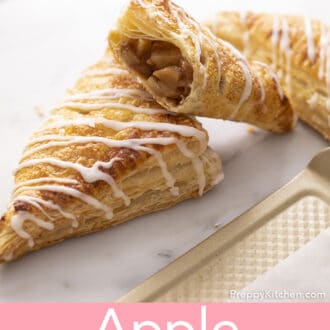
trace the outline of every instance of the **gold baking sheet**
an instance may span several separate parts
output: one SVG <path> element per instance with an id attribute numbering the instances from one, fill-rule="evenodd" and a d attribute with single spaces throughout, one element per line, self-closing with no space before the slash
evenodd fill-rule
<path id="1" fill-rule="evenodd" d="M 314 158 L 306 169 L 285 186 L 214 234 L 197 246 L 134 289 L 119 301 L 124 302 L 185 302 L 224 301 L 228 300 L 230 290 L 238 290 L 242 289 L 279 262 L 314 238 L 322 231 L 330 226 L 330 147 L 320 153 Z"/>

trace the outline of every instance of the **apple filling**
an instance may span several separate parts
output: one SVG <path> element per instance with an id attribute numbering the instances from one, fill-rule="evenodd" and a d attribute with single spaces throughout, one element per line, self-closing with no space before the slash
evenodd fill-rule
<path id="1" fill-rule="evenodd" d="M 161 41 L 154 41 L 143 39 L 131 39 L 121 45 L 121 56 L 124 62 L 141 77 L 145 80 L 149 89 L 159 96 L 165 98 L 177 105 L 186 97 L 190 94 L 193 77 L 193 71 L 191 66 L 183 57 L 179 48 L 170 43 Z"/>

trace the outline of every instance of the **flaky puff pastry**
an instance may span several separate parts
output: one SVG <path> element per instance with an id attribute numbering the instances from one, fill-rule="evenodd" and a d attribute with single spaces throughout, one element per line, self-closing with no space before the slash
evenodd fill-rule
<path id="1" fill-rule="evenodd" d="M 295 116 L 287 98 L 283 93 L 275 75 L 271 70 L 258 63 L 248 63 L 243 55 L 228 43 L 216 38 L 207 28 L 203 27 L 190 16 L 180 7 L 169 0 L 132 0 L 118 21 L 117 28 L 109 33 L 109 42 L 117 59 L 123 62 L 137 76 L 144 86 L 155 98 L 158 102 L 170 111 L 250 123 L 264 129 L 279 133 L 291 130 L 295 122 Z"/>
<path id="2" fill-rule="evenodd" d="M 114 61 L 109 51 L 102 61 L 86 70 L 64 103 L 57 107 L 50 118 L 38 132 L 34 134 L 24 152 L 15 176 L 15 186 L 11 202 L 7 211 L 0 221 L 0 261 L 5 262 L 19 257 L 26 253 L 61 241 L 70 237 L 83 235 L 104 229 L 144 214 L 167 208 L 186 199 L 199 196 L 211 188 L 222 179 L 221 165 L 218 156 L 207 146 L 208 135 L 194 118 L 170 113 L 161 108 L 143 88 L 127 72 Z"/>
<path id="3" fill-rule="evenodd" d="M 330 110 L 330 32 L 328 27 L 319 21 L 297 16 L 263 14 L 248 12 L 244 13 L 232 12 L 223 12 L 218 14 L 206 24 L 216 35 L 230 42 L 236 47 L 247 55 L 250 59 L 264 62 L 271 66 L 274 71 L 278 73 L 285 91 L 287 93 L 294 110 L 298 113 L 299 117 L 323 135 L 326 139 L 330 140 L 330 124 L 329 120 Z"/>

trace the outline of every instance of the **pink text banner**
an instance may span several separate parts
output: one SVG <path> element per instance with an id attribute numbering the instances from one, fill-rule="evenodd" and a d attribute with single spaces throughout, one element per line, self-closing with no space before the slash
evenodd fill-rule
<path id="1" fill-rule="evenodd" d="M 87 330 L 219 330 L 278 330 L 282 329 L 317 330 L 330 329 L 329 313 L 330 309 L 330 304 L 158 304 L 95 304 L 57 304 L 53 303 L 37 304 L 0 304 L 0 328 L 8 330 L 46 330 L 72 329 Z"/>

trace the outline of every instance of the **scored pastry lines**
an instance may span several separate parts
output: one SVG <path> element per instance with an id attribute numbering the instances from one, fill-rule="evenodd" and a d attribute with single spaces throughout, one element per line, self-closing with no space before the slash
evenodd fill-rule
<path id="1" fill-rule="evenodd" d="M 151 96 L 145 90 L 109 88 L 71 95 L 64 103 L 56 107 L 56 109 L 69 108 L 77 111 L 78 118 L 65 119 L 59 115 L 55 115 L 45 129 L 59 129 L 59 134 L 63 128 L 71 126 L 92 126 L 99 125 L 119 131 L 129 128 L 135 128 L 147 131 L 169 131 L 184 137 L 195 137 L 200 143 L 200 149 L 199 154 L 207 148 L 207 135 L 194 127 L 160 122 L 124 122 L 98 117 L 87 117 L 83 114 L 107 108 L 120 109 L 149 115 L 162 114 L 173 114 L 163 109 L 143 108 L 115 101 L 102 103 L 103 100 L 113 100 L 125 98 L 139 98 L 146 101 L 152 101 Z M 49 215 L 45 208 L 56 211 L 63 217 L 72 221 L 72 227 L 76 228 L 79 224 L 75 216 L 65 211 L 57 204 L 52 201 L 44 201 L 38 197 L 27 195 L 33 191 L 44 191 L 62 193 L 78 199 L 104 212 L 107 219 L 111 220 L 113 213 L 112 208 L 93 197 L 67 185 L 79 185 L 78 181 L 72 179 L 45 177 L 46 178 L 33 179 L 17 184 L 14 189 L 13 202 L 25 202 L 39 210 L 49 221 L 44 220 L 27 211 L 19 211 L 11 219 L 12 228 L 21 238 L 26 239 L 31 248 L 34 244 L 33 237 L 23 229 L 25 221 L 30 220 L 42 228 L 49 230 L 55 229 L 53 222 L 55 218 Z M 52 134 L 35 137 L 31 140 L 29 145 L 31 148 L 23 154 L 23 158 L 33 155 L 42 150 L 54 147 L 60 147 L 77 144 L 98 143 L 106 144 L 109 148 L 115 147 L 127 148 L 148 153 L 155 157 L 168 187 L 173 195 L 178 195 L 179 191 L 175 184 L 175 178 L 169 171 L 161 153 L 154 149 L 144 145 L 176 145 L 178 149 L 184 156 L 191 159 L 198 180 L 199 194 L 203 194 L 206 183 L 203 163 L 198 155 L 189 150 L 185 142 L 175 137 L 164 137 L 116 140 L 106 137 L 61 135 Z M 130 204 L 130 199 L 117 185 L 113 177 L 100 169 L 110 169 L 115 162 L 122 159 L 116 157 L 107 162 L 96 161 L 92 167 L 88 167 L 75 163 L 51 157 L 43 158 L 35 158 L 24 161 L 17 167 L 15 173 L 27 167 L 43 164 L 49 164 L 57 167 L 73 169 L 78 172 L 86 183 L 92 183 L 98 181 L 103 181 L 110 185 L 115 197 L 123 199 L 126 206 Z M 93 75 L 97 76 L 114 74 L 110 69 L 97 71 L 90 70 L 85 72 L 85 76 Z M 81 101 L 98 101 L 98 103 L 85 103 Z M 115 74 L 127 74 L 119 71 Z M 219 181 L 215 177 L 214 182 Z"/>
<path id="2" fill-rule="evenodd" d="M 330 128 L 330 49 L 329 30 L 326 24 L 320 23 L 320 34 L 319 45 L 317 46 L 314 37 L 313 24 L 313 20 L 305 16 L 304 21 L 304 31 L 306 38 L 307 57 L 311 64 L 314 64 L 318 55 L 319 55 L 319 59 L 318 76 L 319 80 L 325 80 L 327 92 L 326 104 L 326 108 L 328 112 L 328 123 Z M 286 87 L 290 93 L 291 68 L 293 51 L 290 46 L 291 39 L 290 36 L 291 30 L 288 21 L 284 16 L 272 15 L 273 21 L 271 39 L 271 43 L 273 47 L 272 54 L 272 68 L 279 73 L 280 78 L 283 74 L 282 70 L 278 70 L 278 66 L 280 65 L 280 59 L 277 53 L 278 48 L 285 58 L 285 81 Z M 249 29 L 246 23 L 248 13 L 239 13 L 244 32 L 242 37 L 243 39 L 244 51 L 245 53 L 249 51 L 249 39 L 244 34 L 249 33 Z M 312 96 L 305 102 L 313 109 L 318 103 L 318 93 L 314 92 Z M 216 32 L 216 21 L 211 26 Z M 278 80 L 275 74 L 274 78 L 279 87 Z"/>

